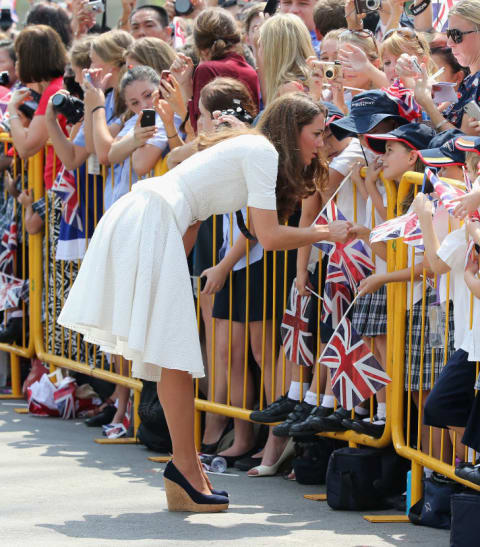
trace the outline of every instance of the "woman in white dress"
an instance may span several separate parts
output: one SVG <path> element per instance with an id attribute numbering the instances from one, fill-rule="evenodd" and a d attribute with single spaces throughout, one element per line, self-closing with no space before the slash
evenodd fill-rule
<path id="1" fill-rule="evenodd" d="M 62 325 L 82 333 L 86 340 L 100 345 L 102 349 L 133 360 L 132 374 L 137 377 L 158 382 L 158 395 L 164 410 L 172 440 L 173 460 L 166 467 L 164 477 L 169 510 L 211 512 L 227 509 L 229 500 L 226 492 L 214 492 L 199 463 L 194 442 L 194 395 L 192 379 L 204 376 L 193 297 L 186 256 L 192 248 L 200 222 L 213 214 L 231 213 L 248 205 L 250 209 L 251 231 L 266 250 L 286 250 L 303 246 L 320 240 L 347 241 L 350 223 L 338 221 L 329 226 L 289 227 L 283 224 L 300 200 L 308 196 L 325 181 L 328 171 L 319 156 L 324 128 L 325 108 L 304 94 L 291 94 L 277 99 L 264 111 L 258 131 L 225 129 L 210 137 L 199 136 L 198 152 L 165 175 L 137 183 L 130 192 L 115 203 L 102 218 L 96 229 L 81 267 L 58 321 Z"/>

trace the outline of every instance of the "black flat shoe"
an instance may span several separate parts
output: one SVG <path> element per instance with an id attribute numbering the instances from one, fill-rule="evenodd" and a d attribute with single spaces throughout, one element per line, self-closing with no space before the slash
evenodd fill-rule
<path id="1" fill-rule="evenodd" d="M 311 405 L 304 401 L 301 402 L 297 402 L 292 412 L 288 414 L 288 415 L 284 422 L 273 427 L 272 432 L 275 436 L 282 437 L 289 437 L 291 427 L 296 423 L 303 422 L 312 411 L 315 407 Z"/>
<path id="2" fill-rule="evenodd" d="M 480 485 L 480 466 L 476 465 L 466 462 L 462 462 L 455 468 L 455 475 L 463 479 L 471 482 L 477 485 Z"/>
<path id="3" fill-rule="evenodd" d="M 256 410 L 251 412 L 250 419 L 255 422 L 269 424 L 284 421 L 294 409 L 298 402 L 294 400 L 289 399 L 287 395 L 283 395 L 268 406 L 262 410 Z"/>
<path id="4" fill-rule="evenodd" d="M 219 438 L 216 442 L 207 444 L 203 443 L 202 442 L 200 451 L 201 453 L 211 455 L 216 454 L 219 445 L 223 438 L 233 427 L 233 421 L 229 420 Z"/>
<path id="5" fill-rule="evenodd" d="M 164 476 L 164 481 L 168 507 L 168 511 L 185 512 L 200 512 L 204 513 L 211 512 L 219 512 L 228 509 L 229 503 L 229 498 L 218 494 L 206 495 L 202 494 L 195 489 L 174 465 L 173 461 L 169 461 L 165 467 Z"/>
<path id="6" fill-rule="evenodd" d="M 246 472 L 260 464 L 262 459 L 261 457 L 255 457 L 249 456 L 235 461 L 234 466 L 237 469 Z"/>
<path id="7" fill-rule="evenodd" d="M 107 405 L 101 412 L 94 416 L 86 419 L 84 422 L 88 427 L 100 427 L 111 423 L 116 412 L 116 407 L 112 405 Z"/>
<path id="8" fill-rule="evenodd" d="M 216 454 L 216 456 L 220 457 L 226 460 L 227 464 L 227 467 L 233 467 L 236 462 L 243 459 L 247 458 L 251 456 L 259 450 L 255 447 L 243 454 L 232 456 L 227 456 Z"/>

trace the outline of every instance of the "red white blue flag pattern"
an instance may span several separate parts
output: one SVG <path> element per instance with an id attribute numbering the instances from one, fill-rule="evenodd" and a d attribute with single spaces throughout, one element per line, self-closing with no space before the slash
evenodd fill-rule
<path id="1" fill-rule="evenodd" d="M 333 393 L 343 408 L 350 410 L 357 405 L 381 389 L 392 380 L 382 368 L 368 346 L 353 328 L 348 318 L 344 318 L 329 341 L 319 361 L 331 369 L 331 379 Z"/>
<path id="2" fill-rule="evenodd" d="M 77 190 L 77 186 L 74 174 L 70 171 L 62 167 L 57 175 L 52 188 L 60 197 L 63 202 L 62 215 L 66 223 L 75 227 L 79 230 L 83 230 L 81 217 L 79 213 L 79 202 Z"/>
<path id="3" fill-rule="evenodd" d="M 0 273 L 0 311 L 5 311 L 5 310 L 18 307 L 20 300 L 25 298 L 25 289 L 28 288 L 28 282 L 24 280 L 16 278 L 12 276 Z"/>
<path id="4" fill-rule="evenodd" d="M 299 365 L 306 366 L 312 366 L 314 361 L 313 352 L 313 336 L 308 327 L 308 321 L 311 304 L 311 296 L 300 296 L 294 281 L 290 292 L 288 305 L 283 317 L 280 331 L 285 354 L 288 359 Z"/>
<path id="5" fill-rule="evenodd" d="M 17 249 L 17 226 L 16 222 L 11 222 L 8 229 L 5 230 L 0 241 L 0 272 L 13 275 L 15 267 L 15 261 Z"/>

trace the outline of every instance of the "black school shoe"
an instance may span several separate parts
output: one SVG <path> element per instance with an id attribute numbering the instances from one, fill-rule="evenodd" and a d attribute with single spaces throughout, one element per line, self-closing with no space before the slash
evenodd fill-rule
<path id="1" fill-rule="evenodd" d="M 356 420 L 352 422 L 352 429 L 357 432 L 368 435 L 375 438 L 380 438 L 383 434 L 385 428 L 386 418 L 380 418 L 376 414 L 371 422 L 369 417 L 358 421 Z"/>
<path id="2" fill-rule="evenodd" d="M 462 462 L 455 468 L 455 475 L 463 479 L 471 482 L 475 484 L 480 485 L 480 464 L 474 465 L 468 462 Z"/>
<path id="3" fill-rule="evenodd" d="M 101 412 L 96 415 L 86 419 L 84 423 L 89 427 L 100 427 L 111 423 L 116 412 L 116 407 L 112 405 L 107 405 Z"/>
<path id="4" fill-rule="evenodd" d="M 272 431 L 275 436 L 281 437 L 285 437 L 289 436 L 290 428 L 295 424 L 304 421 L 311 412 L 315 406 L 302 401 L 303 402 L 298 402 L 292 412 L 288 414 L 286 420 L 282 423 L 274 427 Z"/>
<path id="5" fill-rule="evenodd" d="M 333 408 L 329 408 L 322 406 L 315 406 L 307 417 L 303 421 L 293 424 L 290 429 L 289 435 L 297 439 L 303 439 L 314 435 L 318 432 L 317 425 L 320 419 L 330 416 L 333 412 Z"/>
<path id="6" fill-rule="evenodd" d="M 250 416 L 250 420 L 258 423 L 262 423 L 266 424 L 280 422 L 284 421 L 294 409 L 298 402 L 294 400 L 289 399 L 287 395 L 283 395 L 268 406 L 262 410 L 256 410 L 251 412 Z"/>
<path id="7" fill-rule="evenodd" d="M 362 415 L 355 412 L 354 417 L 355 418 L 351 418 L 351 414 L 346 418 L 342 420 L 342 424 L 345 428 L 347 430 L 353 430 L 354 428 L 353 423 L 361 421 L 367 417 L 368 417 L 368 414 L 362 414 Z"/>
<path id="8" fill-rule="evenodd" d="M 347 429 L 343 426 L 342 421 L 350 416 L 350 411 L 347 410 L 339 406 L 335 412 L 333 409 L 329 409 L 330 413 L 323 417 L 321 416 L 313 418 L 310 423 L 311 428 L 314 433 L 329 432 L 339 432 L 344 431 Z"/>

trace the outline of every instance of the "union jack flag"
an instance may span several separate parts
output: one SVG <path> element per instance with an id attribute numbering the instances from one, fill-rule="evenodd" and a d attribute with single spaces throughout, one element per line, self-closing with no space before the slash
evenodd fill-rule
<path id="1" fill-rule="evenodd" d="M 62 214 L 67 224 L 73 225 L 82 232 L 83 228 L 80 212 L 76 181 L 73 173 L 63 166 L 58 173 L 52 188 L 60 197 L 63 201 Z"/>
<path id="2" fill-rule="evenodd" d="M 311 301 L 311 296 L 300 296 L 294 282 L 291 289 L 289 297 L 289 303 L 283 317 L 280 331 L 286 357 L 290 360 L 299 365 L 308 366 L 312 366 L 314 361 L 313 354 L 313 337 L 312 333 L 308 331 L 308 318 Z"/>
<path id="3" fill-rule="evenodd" d="M 325 284 L 323 299 L 322 313 L 321 318 L 322 322 L 326 322 L 331 314 L 332 320 L 332 325 L 336 327 L 347 311 L 353 299 L 353 294 L 350 288 L 345 283 L 329 281 L 329 282 Z"/>
<path id="4" fill-rule="evenodd" d="M 333 393 L 344 409 L 350 410 L 389 383 L 391 379 L 382 368 L 370 350 L 368 346 L 352 327 L 351 323 L 348 318 L 344 318 L 329 341 L 319 361 L 331 369 L 331 380 Z"/>
<path id="5" fill-rule="evenodd" d="M 17 248 L 17 226 L 16 222 L 12 222 L 7 230 L 5 230 L 0 241 L 0 271 L 9 274 L 14 274 L 15 260 Z"/>
<path id="6" fill-rule="evenodd" d="M 400 115 L 410 122 L 421 117 L 421 110 L 414 98 L 414 94 L 413 90 L 405 88 L 403 84 L 399 78 L 396 78 L 393 83 L 389 88 L 382 88 L 382 91 L 384 91 L 390 99 L 397 103 Z"/>
<path id="7" fill-rule="evenodd" d="M 374 270 L 375 266 L 365 245 L 362 240 L 356 239 L 343 244 L 341 243 L 320 242 L 313 244 L 322 249 L 323 252 L 329 255 L 329 260 L 327 268 L 327 282 L 330 273 L 330 281 L 341 282 L 343 273 L 343 281 L 347 283 L 354 292 L 359 282 L 367 276 Z M 343 214 L 338 209 L 334 201 L 330 200 L 314 222 L 317 224 L 326 225 L 331 222 L 337 220 L 346 220 Z"/>
<path id="8" fill-rule="evenodd" d="M 76 383 L 74 379 L 70 378 L 68 382 L 63 381 L 57 390 L 53 393 L 54 401 L 62 419 L 66 419 L 75 418 L 76 413 L 75 404 L 75 397 Z"/>
<path id="9" fill-rule="evenodd" d="M 25 281 L 5 274 L 0 273 L 0 311 L 18 307 L 20 299 L 21 299 L 24 292 Z"/>
<path id="10" fill-rule="evenodd" d="M 450 10 L 453 6 L 456 0 L 437 0 L 433 3 L 433 7 L 437 8 L 435 17 L 434 15 L 432 26 L 438 32 L 442 32 L 446 26 L 448 21 L 448 15 Z"/>
<path id="11" fill-rule="evenodd" d="M 457 188 L 442 180 L 430 169 L 426 167 L 425 172 L 429 181 L 430 181 L 444 206 L 452 216 L 457 203 L 451 201 L 466 194 L 463 190 Z M 469 215 L 469 218 L 473 220 L 480 221 L 480 213 L 476 211 Z"/>

